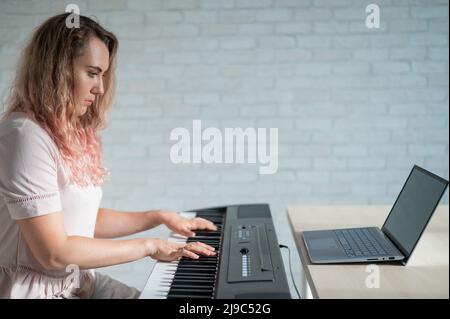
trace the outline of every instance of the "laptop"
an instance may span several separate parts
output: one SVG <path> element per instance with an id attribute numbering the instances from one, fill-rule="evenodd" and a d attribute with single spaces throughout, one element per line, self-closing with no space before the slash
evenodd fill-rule
<path id="1" fill-rule="evenodd" d="M 448 181 L 416 165 L 412 169 L 390 212 L 381 229 L 374 227 L 308 231 L 303 231 L 303 237 L 311 262 L 320 264 L 327 263 L 381 262 L 386 261 L 401 261 L 405 266 L 445 192 L 448 185 Z"/>

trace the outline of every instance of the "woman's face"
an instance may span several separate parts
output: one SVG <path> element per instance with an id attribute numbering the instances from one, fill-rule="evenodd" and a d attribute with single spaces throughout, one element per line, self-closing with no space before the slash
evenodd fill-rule
<path id="1" fill-rule="evenodd" d="M 81 116 L 85 114 L 88 107 L 94 107 L 95 105 L 96 98 L 104 93 L 103 81 L 103 77 L 109 66 L 109 52 L 107 47 L 101 40 L 96 37 L 90 37 L 82 55 L 79 56 L 73 60 L 74 80 L 74 93 L 77 115 Z"/>

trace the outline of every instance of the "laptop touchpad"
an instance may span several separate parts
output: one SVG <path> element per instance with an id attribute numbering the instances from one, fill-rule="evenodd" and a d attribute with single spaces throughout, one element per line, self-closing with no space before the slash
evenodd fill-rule
<path id="1" fill-rule="evenodd" d="M 329 237 L 329 238 L 312 239 L 308 242 L 310 243 L 310 248 L 315 250 L 332 249 L 336 249 L 339 247 L 334 239 L 334 238 Z"/>

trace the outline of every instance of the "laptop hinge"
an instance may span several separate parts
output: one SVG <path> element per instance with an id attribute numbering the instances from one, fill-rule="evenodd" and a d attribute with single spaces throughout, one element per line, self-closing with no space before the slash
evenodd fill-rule
<path id="1" fill-rule="evenodd" d="M 384 227 L 382 228 L 381 229 L 382 233 L 384 234 L 395 247 L 398 251 L 399 251 L 405 256 L 407 255 L 404 253 L 402 248 L 400 247 L 399 246 L 396 241 L 390 234 L 386 229 L 386 232 Z"/>

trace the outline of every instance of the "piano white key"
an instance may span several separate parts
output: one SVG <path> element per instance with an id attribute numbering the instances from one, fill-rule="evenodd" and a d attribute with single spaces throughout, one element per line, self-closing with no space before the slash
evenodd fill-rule
<path id="1" fill-rule="evenodd" d="M 173 264 L 172 262 L 159 262 L 156 263 L 148 280 L 140 296 L 141 299 L 166 299 L 167 294 L 166 290 L 162 289 L 162 283 L 168 281 L 172 281 L 174 275 L 167 274 L 167 270 L 169 266 Z"/>
<path id="2" fill-rule="evenodd" d="M 140 296 L 140 299 L 167 299 L 167 295 L 170 288 L 170 284 L 173 280 L 178 265 L 178 261 L 171 262 L 157 262 L 154 267 Z M 168 241 L 180 243 L 186 243 L 187 237 L 177 234 L 172 233 L 168 239 Z M 181 212 L 180 215 L 186 218 L 194 218 L 197 214 L 194 212 Z"/>

